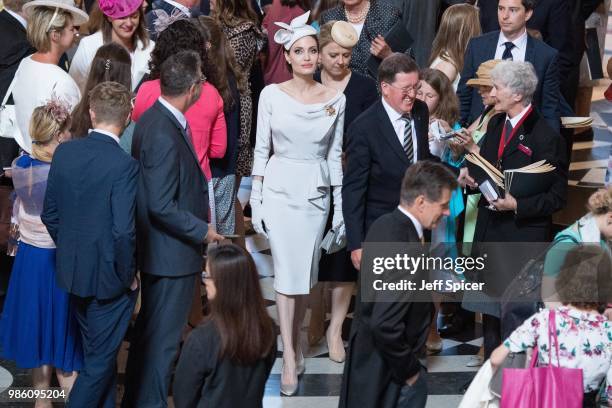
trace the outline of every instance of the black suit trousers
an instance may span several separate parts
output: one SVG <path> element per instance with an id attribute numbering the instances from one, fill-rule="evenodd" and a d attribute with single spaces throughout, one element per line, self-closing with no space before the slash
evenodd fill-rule
<path id="1" fill-rule="evenodd" d="M 172 366 L 178 354 L 182 331 L 187 322 L 188 316 L 192 303 L 196 280 L 194 274 L 177 277 L 163 277 L 142 273 L 142 289 L 141 308 L 135 325 L 135 337 L 130 345 L 126 374 L 126 388 L 121 407 L 148 408 L 167 408 L 167 400 L 171 377 Z"/>
<path id="2" fill-rule="evenodd" d="M 92 407 L 115 408 L 117 372 L 116 362 L 118 351 L 126 333 L 135 304 L 138 292 L 136 291 L 127 292 L 113 299 L 107 300 L 98 300 L 94 298 L 83 298 L 72 295 L 72 301 L 76 311 L 75 315 L 81 331 L 84 356 L 84 365 L 71 391 L 66 406 L 70 408 Z"/>

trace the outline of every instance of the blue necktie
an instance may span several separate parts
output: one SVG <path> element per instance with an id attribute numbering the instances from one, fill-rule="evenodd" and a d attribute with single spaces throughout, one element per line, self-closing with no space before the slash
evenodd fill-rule
<path id="1" fill-rule="evenodd" d="M 502 60 L 508 60 L 512 61 L 513 60 L 513 56 L 511 52 L 511 50 L 516 46 L 511 42 L 506 42 L 504 43 L 505 49 L 502 56 Z"/>

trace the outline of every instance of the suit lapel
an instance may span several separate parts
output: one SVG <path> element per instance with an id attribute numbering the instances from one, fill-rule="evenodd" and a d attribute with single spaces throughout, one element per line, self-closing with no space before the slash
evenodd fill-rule
<path id="1" fill-rule="evenodd" d="M 533 128 L 539 119 L 539 115 L 537 113 L 534 108 L 518 129 L 514 137 L 506 147 L 502 156 L 504 159 L 511 155 L 518 150 L 518 146 L 521 144 L 526 145 L 527 141 L 530 137 L 532 133 Z"/>
<path id="2" fill-rule="evenodd" d="M 487 53 L 487 54 L 484 59 L 484 61 L 490 60 L 495 58 L 495 54 L 497 49 L 497 45 L 501 31 L 497 31 L 497 35 L 491 35 L 489 38 L 489 43 L 487 47 L 485 48 Z"/>
<path id="3" fill-rule="evenodd" d="M 379 126 L 381 130 L 383 137 L 390 146 L 392 151 L 394 151 L 403 162 L 408 165 L 410 164 L 401 144 L 400 143 L 394 128 L 389 118 L 381 101 L 378 101 L 378 108 Z"/>
<path id="4" fill-rule="evenodd" d="M 525 61 L 530 62 L 535 65 L 534 63 L 535 59 L 534 40 L 531 36 L 527 35 L 527 41 L 525 57 Z"/>
<path id="5" fill-rule="evenodd" d="M 156 101 L 156 105 L 159 110 L 170 119 L 180 132 L 183 139 L 187 145 L 198 167 L 200 167 L 198 158 L 191 141 L 185 130 L 181 125 L 173 114 L 165 107 L 158 101 Z"/>

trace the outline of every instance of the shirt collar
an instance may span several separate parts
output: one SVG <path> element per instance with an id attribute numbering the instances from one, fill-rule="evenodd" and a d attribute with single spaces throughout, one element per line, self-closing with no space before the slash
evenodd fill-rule
<path id="1" fill-rule="evenodd" d="M 396 208 L 401 212 L 408 217 L 409 217 L 413 224 L 415 228 L 420 239 L 424 238 L 423 237 L 423 228 L 421 224 L 410 212 L 405 209 L 400 205 Z"/>
<path id="2" fill-rule="evenodd" d="M 521 50 L 526 49 L 526 47 L 528 36 L 526 29 L 525 30 L 518 38 L 513 41 L 511 41 L 514 45 L 517 48 Z M 503 46 L 505 42 L 510 42 L 501 30 L 500 33 L 498 41 L 498 47 Z"/>
<path id="3" fill-rule="evenodd" d="M 27 29 L 27 20 L 17 13 L 7 8 L 5 8 L 6 11 L 20 23 L 23 27 Z"/>
<path id="4" fill-rule="evenodd" d="M 189 17 L 191 17 L 191 13 L 190 9 L 183 5 L 175 1 L 171 0 L 164 0 L 165 2 L 178 9 Z"/>
<path id="5" fill-rule="evenodd" d="M 520 121 L 530 108 L 532 104 L 529 104 L 517 115 L 513 118 L 509 118 L 508 114 L 507 116 L 506 114 L 506 120 L 509 120 L 511 124 L 513 129 L 517 126 L 518 122 Z"/>
<path id="6" fill-rule="evenodd" d="M 183 113 L 177 109 L 173 106 L 167 101 L 160 96 L 158 100 L 161 104 L 169 110 L 178 121 L 184 130 L 187 126 L 187 121 Z"/>
<path id="7" fill-rule="evenodd" d="M 393 123 L 398 120 L 402 117 L 402 114 L 398 112 L 386 102 L 386 101 L 383 96 L 381 99 L 382 101 L 383 106 L 392 123 Z"/>
<path id="8" fill-rule="evenodd" d="M 119 137 L 111 132 L 105 130 L 94 128 L 96 129 L 90 129 L 89 132 L 90 133 L 94 132 L 108 136 L 112 138 L 118 145 L 120 142 L 120 141 Z"/>

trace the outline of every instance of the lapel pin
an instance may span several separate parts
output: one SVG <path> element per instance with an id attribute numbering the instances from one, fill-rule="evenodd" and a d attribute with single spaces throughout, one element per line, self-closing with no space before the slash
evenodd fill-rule
<path id="1" fill-rule="evenodd" d="M 525 137 L 522 133 L 519 137 L 520 142 L 521 141 L 524 140 Z"/>
<path id="2" fill-rule="evenodd" d="M 326 111 L 328 116 L 331 116 L 335 115 L 336 112 L 333 106 L 330 105 L 325 108 Z"/>

